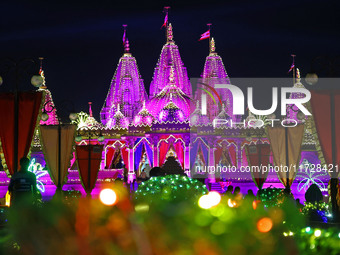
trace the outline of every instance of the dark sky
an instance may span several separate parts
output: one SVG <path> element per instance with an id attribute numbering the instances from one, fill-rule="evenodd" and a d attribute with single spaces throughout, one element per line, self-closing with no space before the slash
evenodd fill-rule
<path id="1" fill-rule="evenodd" d="M 205 1 L 110 1 L 106 0 L 86 1 L 32 1 L 0 1 L 0 57 L 11 57 L 16 59 L 45 57 L 44 68 L 48 87 L 57 103 L 63 100 L 74 100 L 75 111 L 87 110 L 87 102 L 92 100 L 95 116 L 99 119 L 99 112 L 103 104 L 114 72 L 122 52 L 122 24 L 128 24 L 128 36 L 132 52 L 136 59 L 148 93 L 154 68 L 165 40 L 164 30 L 160 30 L 164 17 L 162 12 L 163 6 L 170 5 L 170 21 L 173 25 L 175 42 L 179 47 L 182 59 L 187 68 L 189 77 L 197 77 L 201 74 L 205 58 L 208 53 L 208 40 L 198 42 L 200 34 L 207 30 L 206 23 L 212 23 L 212 34 L 215 39 L 217 51 L 223 58 L 229 77 L 288 77 L 287 72 L 291 64 L 291 53 L 297 54 L 296 65 L 301 69 L 302 77 L 311 70 L 311 61 L 317 56 L 324 55 L 332 58 L 340 55 L 339 17 L 340 5 L 339 1 L 288 0 L 284 1 L 217 1 L 213 0 Z M 8 90 L 10 86 L 5 77 L 1 90 Z M 31 89 L 28 76 L 26 84 L 22 88 Z"/>

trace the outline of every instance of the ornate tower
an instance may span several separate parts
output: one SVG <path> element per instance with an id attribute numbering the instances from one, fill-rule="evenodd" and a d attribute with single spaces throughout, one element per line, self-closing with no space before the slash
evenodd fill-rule
<path id="1" fill-rule="evenodd" d="M 174 84 L 180 89 L 188 96 L 191 97 L 191 86 L 188 77 L 186 68 L 182 62 L 178 48 L 173 39 L 172 25 L 168 23 L 167 28 L 167 42 L 163 47 L 158 61 L 155 68 L 153 77 L 152 81 L 150 85 L 150 98 L 154 97 L 161 92 L 164 87 L 168 84 L 171 66 L 174 70 Z"/>
<path id="2" fill-rule="evenodd" d="M 206 85 L 210 86 L 214 88 L 214 84 L 230 84 L 230 80 L 227 73 L 221 57 L 216 53 L 215 42 L 213 37 L 210 41 L 210 52 L 206 59 L 202 75 L 202 79 L 199 81 L 198 88 L 206 88 Z M 211 122 L 218 114 L 219 114 L 221 110 L 227 112 L 225 113 L 234 120 L 236 119 L 232 114 L 232 106 L 233 100 L 231 92 L 229 90 L 216 88 L 216 90 L 222 101 L 222 105 L 219 104 L 216 98 L 217 105 L 211 97 L 207 96 L 207 114 Z M 201 102 L 201 96 L 204 90 L 198 89 L 195 94 L 195 99 Z"/>
<path id="3" fill-rule="evenodd" d="M 294 105 L 289 105 L 289 108 L 287 108 L 287 119 L 293 119 L 299 123 L 304 123 L 306 119 L 306 116 Z M 294 79 L 294 84 L 293 88 L 305 88 L 303 84 L 301 82 L 300 72 L 298 68 L 296 70 L 296 79 Z M 305 96 L 304 94 L 300 93 L 295 93 L 295 92 L 290 94 L 290 98 L 293 99 L 304 98 Z M 306 107 L 308 105 L 309 107 L 308 103 L 303 105 Z"/>
<path id="4" fill-rule="evenodd" d="M 40 68 L 39 73 L 42 78 L 43 78 L 43 82 L 41 86 L 40 86 L 38 90 L 40 91 L 44 91 L 45 95 L 44 104 L 42 111 L 44 111 L 45 110 L 48 115 L 48 119 L 46 120 L 40 120 L 40 125 L 58 125 L 58 117 L 56 113 L 56 109 L 52 98 L 52 95 L 48 88 L 47 88 L 45 79 L 44 72 L 42 68 L 42 62 L 43 58 L 39 58 L 40 60 Z"/>
<path id="5" fill-rule="evenodd" d="M 100 114 L 103 125 L 106 125 L 110 121 L 111 123 L 116 112 L 117 105 L 120 105 L 120 112 L 132 123 L 133 118 L 141 109 L 143 105 L 143 102 L 147 99 L 147 95 L 145 91 L 143 80 L 139 72 L 136 60 L 130 52 L 129 46 L 129 42 L 127 38 L 125 40 L 125 30 L 124 33 L 123 41 L 124 45 L 124 54 L 120 59 L 112 80 L 106 99 Z"/>

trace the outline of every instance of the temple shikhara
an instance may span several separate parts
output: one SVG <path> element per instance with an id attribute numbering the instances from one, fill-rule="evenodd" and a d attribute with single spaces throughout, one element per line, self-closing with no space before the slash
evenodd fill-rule
<path id="1" fill-rule="evenodd" d="M 215 118 L 229 120 L 240 123 L 244 120 L 266 120 L 249 112 L 245 116 L 233 115 L 233 98 L 229 89 L 215 88 L 220 98 L 208 96 L 207 91 L 216 84 L 230 84 L 230 80 L 222 58 L 218 53 L 218 42 L 209 37 L 209 53 L 202 68 L 202 75 L 196 82 L 196 90 L 188 76 L 187 68 L 181 57 L 179 48 L 175 41 L 175 27 L 166 21 L 166 39 L 155 67 L 149 91 L 146 91 L 143 79 L 139 71 L 137 59 L 133 55 L 133 50 L 124 30 L 123 52 L 116 68 L 100 113 L 100 120 L 94 119 L 90 103 L 88 112 L 78 113 L 73 123 L 77 125 L 76 145 L 101 145 L 101 157 L 93 195 L 97 192 L 97 188 L 100 183 L 113 181 L 118 178 L 126 178 L 131 185 L 138 185 L 139 180 L 148 176 L 153 167 L 163 167 L 166 172 L 180 172 L 194 178 L 205 178 L 211 189 L 222 192 L 227 185 L 240 186 L 243 193 L 248 190 L 271 186 L 282 187 L 289 181 L 293 194 L 298 196 L 300 191 L 304 193 L 312 183 L 317 183 L 323 192 L 327 192 L 327 182 L 329 178 L 326 174 L 317 176 L 304 172 L 304 176 L 297 173 L 293 176 L 285 177 L 272 173 L 256 176 L 249 172 L 240 172 L 240 167 L 250 165 L 250 155 L 260 149 L 267 152 L 267 163 L 273 163 L 274 158 L 269 149 L 269 139 L 265 127 L 255 128 L 239 125 L 232 127 L 212 124 Z M 287 117 L 305 125 L 301 151 L 300 164 L 315 164 L 320 162 L 317 150 L 318 143 L 313 134 L 313 122 L 296 109 L 290 108 Z M 43 84 L 39 89 L 45 94 L 44 112 L 39 125 L 58 125 L 59 121 L 54 104 L 41 66 L 40 74 L 45 79 Z M 77 164 L 73 153 L 63 189 L 83 190 Z M 39 171 L 47 173 L 38 130 L 32 144 L 31 157 L 35 159 L 31 167 Z M 48 174 L 43 174 L 40 179 L 42 195 L 48 197 L 53 195 L 56 188 Z M 233 167 L 238 172 L 208 173 L 205 166 Z M 1 172 L 1 192 L 7 191 L 8 179 L 5 173 Z M 294 70 L 297 74 L 295 78 L 294 87 L 303 87 L 298 70 Z M 206 101 L 208 111 L 202 114 L 202 100 Z M 300 94 L 292 94 L 291 98 L 299 98 Z"/>

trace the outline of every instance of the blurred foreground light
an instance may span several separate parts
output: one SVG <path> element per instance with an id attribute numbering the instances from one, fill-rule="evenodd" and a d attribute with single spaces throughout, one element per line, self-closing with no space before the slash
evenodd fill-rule
<path id="1" fill-rule="evenodd" d="M 265 218 L 261 218 L 257 223 L 257 227 L 258 231 L 262 232 L 263 233 L 269 232 L 272 228 L 273 227 L 273 223 L 271 219 L 267 217 L 263 217 Z"/>
<path id="2" fill-rule="evenodd" d="M 221 196 L 218 192 L 214 191 L 210 192 L 209 191 L 208 195 L 210 202 L 212 206 L 215 206 L 219 204 L 221 200 Z"/>
<path id="3" fill-rule="evenodd" d="M 49 115 L 45 112 L 41 114 L 41 120 L 43 121 L 47 121 L 49 119 Z"/>
<path id="4" fill-rule="evenodd" d="M 204 195 L 202 196 L 201 196 L 198 202 L 199 207 L 201 207 L 203 209 L 209 209 L 211 207 L 210 204 L 209 198 L 208 195 Z"/>
<path id="5" fill-rule="evenodd" d="M 0 87 L 2 85 L 3 81 L 2 77 L 0 75 Z"/>
<path id="6" fill-rule="evenodd" d="M 318 82 L 318 78 L 317 74 L 313 73 L 308 73 L 306 76 L 305 80 L 309 85 L 313 85 L 317 83 Z"/>
<path id="7" fill-rule="evenodd" d="M 230 199 L 228 199 L 228 206 L 231 207 L 231 208 L 236 206 L 237 205 L 236 202 Z"/>
<path id="8" fill-rule="evenodd" d="M 70 113 L 69 115 L 69 119 L 72 121 L 74 121 L 78 118 L 78 114 L 76 113 Z"/>
<path id="9" fill-rule="evenodd" d="M 321 230 L 317 229 L 316 229 L 314 233 L 315 238 L 316 237 L 320 237 L 321 235 Z"/>
<path id="10" fill-rule="evenodd" d="M 135 206 L 135 211 L 138 212 L 148 212 L 149 210 L 149 205 L 147 204 L 139 204 Z"/>
<path id="11" fill-rule="evenodd" d="M 106 189 L 101 190 L 99 197 L 101 202 L 105 205 L 110 206 L 114 205 L 117 201 L 117 195 L 115 191 L 111 189 L 108 188 Z"/>
<path id="12" fill-rule="evenodd" d="M 206 195 L 201 196 L 198 202 L 199 207 L 200 207 L 203 209 L 208 209 L 215 206 L 219 204 L 221 200 L 221 196 L 218 192 L 214 191 L 210 192 Z"/>
<path id="13" fill-rule="evenodd" d="M 310 227 L 306 227 L 305 231 L 308 233 L 312 230 L 311 229 Z"/>
<path id="14" fill-rule="evenodd" d="M 35 75 L 33 76 L 32 76 L 31 80 L 31 84 L 36 87 L 40 87 L 43 83 L 43 78 L 39 75 Z"/>

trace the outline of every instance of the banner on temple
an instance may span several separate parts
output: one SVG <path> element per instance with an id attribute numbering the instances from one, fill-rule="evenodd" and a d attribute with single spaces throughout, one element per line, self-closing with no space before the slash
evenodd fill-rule
<path id="1" fill-rule="evenodd" d="M 72 148 L 74 141 L 74 137 L 76 126 L 69 124 L 60 125 L 60 131 L 58 125 L 40 126 L 40 138 L 45 159 L 50 176 L 52 180 L 57 187 L 60 185 L 62 187 L 66 183 L 67 179 L 68 168 L 70 165 L 70 161 L 72 157 Z M 59 152 L 59 135 L 60 137 L 60 155 Z M 60 158 L 60 169 L 59 166 L 59 156 Z"/>
<path id="2" fill-rule="evenodd" d="M 76 157 L 78 165 L 79 172 L 82 184 L 87 194 L 91 193 L 95 185 L 97 178 L 102 158 L 103 145 L 76 145 Z"/>
<path id="3" fill-rule="evenodd" d="M 267 166 L 269 165 L 270 155 L 270 145 L 268 144 L 257 144 L 255 145 L 247 145 L 246 148 L 246 153 L 249 165 L 252 166 Z M 258 171 L 251 171 L 251 174 L 254 182 L 259 189 L 262 189 L 262 187 L 267 178 L 268 174 L 268 171 L 262 171 L 264 170 L 259 168 Z M 254 147 L 254 149 L 251 148 Z"/>
<path id="4" fill-rule="evenodd" d="M 286 187 L 290 187 L 299 169 L 299 162 L 301 154 L 301 147 L 303 138 L 304 130 L 304 126 L 305 125 L 301 124 L 294 127 L 268 127 L 267 131 L 273 155 L 275 166 L 279 168 L 277 172 L 279 179 Z M 286 142 L 288 145 L 288 156 L 286 153 Z"/>
<path id="5" fill-rule="evenodd" d="M 340 174 L 339 173 L 339 169 L 336 169 L 340 162 L 340 136 L 339 132 L 340 128 L 340 90 L 319 90 L 317 91 L 311 91 L 312 96 L 311 97 L 312 115 L 314 119 L 317 133 L 315 133 L 316 138 L 319 142 L 319 148 L 317 148 L 319 152 L 322 152 L 323 157 L 320 157 L 322 165 L 326 164 L 328 165 L 329 175 L 333 178 L 338 178 Z M 334 137 L 332 137 L 332 128 L 334 128 Z M 331 144 L 333 139 L 333 145 Z M 333 167 L 329 166 L 333 165 Z"/>
<path id="6" fill-rule="evenodd" d="M 36 127 L 38 115 L 39 114 L 42 100 L 42 92 L 27 91 L 29 92 L 18 92 L 18 167 L 19 165 L 20 158 L 27 157 L 30 149 L 34 131 Z M 0 132 L 2 152 L 0 154 L 3 166 L 8 175 L 12 175 L 16 169 L 14 169 L 14 141 L 15 133 L 14 135 L 15 101 L 15 97 L 14 93 L 0 93 Z"/>

